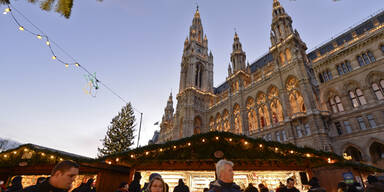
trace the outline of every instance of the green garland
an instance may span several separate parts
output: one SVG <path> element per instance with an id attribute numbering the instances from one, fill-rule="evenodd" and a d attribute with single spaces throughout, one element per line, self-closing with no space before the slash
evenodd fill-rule
<path id="1" fill-rule="evenodd" d="M 253 138 L 242 135 L 238 135 L 227 132 L 207 132 L 209 133 L 200 134 L 174 141 L 170 141 L 166 143 L 150 145 L 120 153 L 113 155 L 102 157 L 97 160 L 104 161 L 110 164 L 114 163 L 118 164 L 122 162 L 130 164 L 148 161 L 149 162 L 157 161 L 161 162 L 178 160 L 189 161 L 216 161 L 222 158 L 238 161 L 253 161 L 257 160 L 262 163 L 267 163 L 271 165 L 276 161 L 285 165 L 289 165 L 293 163 L 300 164 L 306 163 L 310 167 L 334 166 L 341 167 L 352 167 L 368 171 L 384 172 L 383 170 L 370 166 L 359 163 L 351 163 L 335 153 L 315 150 L 307 147 L 298 147 L 292 144 L 283 144 L 278 142 L 268 141 L 258 138 Z M 217 151 L 224 152 L 224 156 L 218 158 L 213 154 Z M 328 163 L 329 159 L 333 163 Z"/>

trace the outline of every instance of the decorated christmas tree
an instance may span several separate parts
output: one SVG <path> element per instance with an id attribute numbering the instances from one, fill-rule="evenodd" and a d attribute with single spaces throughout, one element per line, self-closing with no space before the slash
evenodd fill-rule
<path id="1" fill-rule="evenodd" d="M 133 135 L 135 124 L 135 118 L 133 109 L 131 104 L 129 103 L 125 106 L 124 106 L 117 116 L 112 119 L 111 124 L 108 128 L 105 138 L 102 140 L 103 144 L 103 148 L 98 148 L 99 156 L 111 155 L 114 154 L 129 150 L 133 143 L 134 135 Z"/>

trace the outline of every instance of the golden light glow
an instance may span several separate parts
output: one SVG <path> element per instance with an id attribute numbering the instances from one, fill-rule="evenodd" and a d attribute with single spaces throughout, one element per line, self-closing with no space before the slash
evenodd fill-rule
<path id="1" fill-rule="evenodd" d="M 306 156 L 307 157 L 311 157 L 311 154 L 307 153 Z"/>
<path id="2" fill-rule="evenodd" d="M 295 152 L 292 150 L 289 152 L 292 154 Z"/>
<path id="3" fill-rule="evenodd" d="M 3 157 L 6 158 L 9 156 L 6 154 L 4 154 Z"/>
<path id="4" fill-rule="evenodd" d="M 231 143 L 232 139 L 232 138 L 230 138 L 229 140 Z"/>
<path id="5" fill-rule="evenodd" d="M 148 150 L 147 152 L 145 152 L 146 155 L 150 155 L 149 154 Z"/>
<path id="6" fill-rule="evenodd" d="M 202 142 L 205 142 L 205 139 L 202 139 Z"/>
<path id="7" fill-rule="evenodd" d="M 19 28 L 20 31 L 24 31 L 24 29 L 21 25 Z"/>
<path id="8" fill-rule="evenodd" d="M 106 162 L 110 165 L 113 163 L 110 161 Z"/>
<path id="9" fill-rule="evenodd" d="M 191 146 L 191 143 L 189 141 L 188 146 Z"/>
<path id="10" fill-rule="evenodd" d="M 28 148 L 25 148 L 24 151 L 27 152 L 28 150 Z"/>
<path id="11" fill-rule="evenodd" d="M 163 150 L 161 147 L 159 151 L 162 152 Z"/>
<path id="12" fill-rule="evenodd" d="M 178 147 L 174 146 L 172 147 L 175 149 Z"/>
<path id="13" fill-rule="evenodd" d="M 276 151 L 280 150 L 276 147 L 275 150 Z"/>
<path id="14" fill-rule="evenodd" d="M 49 47 L 50 43 L 49 41 L 48 41 L 46 41 L 46 45 L 48 45 Z"/>
<path id="15" fill-rule="evenodd" d="M 132 154 L 129 156 L 132 158 L 134 158 L 134 155 Z"/>
<path id="16" fill-rule="evenodd" d="M 79 64 L 77 63 L 74 64 L 76 65 L 74 66 L 79 67 Z"/>
<path id="17" fill-rule="evenodd" d="M 218 136 L 214 137 L 217 139 L 215 140 L 219 140 L 219 137 Z"/>
<path id="18" fill-rule="evenodd" d="M 246 141 L 243 143 L 246 145 L 248 145 L 248 142 Z"/>
<path id="19" fill-rule="evenodd" d="M 65 67 L 68 68 L 69 66 L 69 64 L 65 64 Z"/>
<path id="20" fill-rule="evenodd" d="M 13 154 L 17 154 L 17 151 L 13 151 Z"/>
<path id="21" fill-rule="evenodd" d="M 116 162 L 119 162 L 119 158 L 116 158 Z"/>
<path id="22" fill-rule="evenodd" d="M 328 160 L 328 163 L 332 163 L 332 162 L 331 158 L 328 158 L 327 162 Z"/>
<path id="23" fill-rule="evenodd" d="M 63 158 L 58 159 L 61 161 L 63 161 Z"/>
<path id="24" fill-rule="evenodd" d="M 45 156 L 45 153 L 41 153 L 42 156 Z"/>
<path id="25" fill-rule="evenodd" d="M 259 144 L 259 147 L 262 148 L 264 146 L 261 144 Z"/>
<path id="26" fill-rule="evenodd" d="M 3 13 L 4 14 L 6 14 L 11 11 L 10 8 L 6 8 Z"/>
<path id="27" fill-rule="evenodd" d="M 56 56 L 52 56 L 52 59 L 55 60 L 56 60 Z"/>
<path id="28" fill-rule="evenodd" d="M 52 159 L 54 159 L 54 156 L 52 155 L 49 157 Z"/>
<path id="29" fill-rule="evenodd" d="M 39 35 L 37 35 L 38 40 L 39 39 L 41 39 L 43 38 Z"/>

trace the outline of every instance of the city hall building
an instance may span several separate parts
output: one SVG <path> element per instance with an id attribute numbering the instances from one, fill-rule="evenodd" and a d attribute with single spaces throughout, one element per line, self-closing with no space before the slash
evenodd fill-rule
<path id="1" fill-rule="evenodd" d="M 284 143 L 292 143 L 298 146 L 305 146 L 324 151 L 331 151 L 350 159 L 366 162 L 384 168 L 384 24 L 384 12 L 379 13 L 309 53 L 297 30 L 292 28 L 292 20 L 278 0 L 274 0 L 273 5 L 269 52 L 251 64 L 246 64 L 246 55 L 239 37 L 235 32 L 227 78 L 224 83 L 215 87 L 213 81 L 213 55 L 208 50 L 208 40 L 204 32 L 198 8 L 190 25 L 189 36 L 185 41 L 181 64 L 179 91 L 176 96 L 177 102 L 175 111 L 171 94 L 168 100 L 160 127 L 160 131 L 155 143 L 161 143 L 211 131 L 222 131 Z"/>

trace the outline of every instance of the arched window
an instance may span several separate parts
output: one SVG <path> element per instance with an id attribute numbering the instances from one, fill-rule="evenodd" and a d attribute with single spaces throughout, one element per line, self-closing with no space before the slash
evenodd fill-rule
<path id="1" fill-rule="evenodd" d="M 215 130 L 215 122 L 213 117 L 211 117 L 209 123 L 209 127 L 210 129 L 208 130 L 213 131 Z"/>
<path id="2" fill-rule="evenodd" d="M 300 92 L 296 90 L 293 90 L 289 95 L 289 99 L 292 112 L 292 114 L 298 113 L 301 112 L 306 112 L 305 106 L 304 104 L 304 100 Z"/>
<path id="3" fill-rule="evenodd" d="M 289 49 L 288 48 L 285 50 L 287 61 L 289 62 L 291 59 L 291 53 Z"/>
<path id="4" fill-rule="evenodd" d="M 203 69 L 202 64 L 198 63 L 196 66 L 195 77 L 195 86 L 201 88 L 202 86 L 202 81 Z"/>
<path id="5" fill-rule="evenodd" d="M 233 109 L 234 120 L 235 125 L 235 129 L 236 133 L 241 134 L 242 132 L 242 121 L 240 113 L 240 106 L 237 104 L 236 103 Z"/>
<path id="6" fill-rule="evenodd" d="M 279 100 L 278 99 L 274 99 L 271 103 L 271 104 L 270 108 L 271 106 L 272 119 L 273 123 L 275 123 L 282 122 L 284 118 L 283 115 L 282 106 Z"/>
<path id="7" fill-rule="evenodd" d="M 339 96 L 333 96 L 335 97 L 331 97 L 329 100 L 329 103 L 330 107 L 334 113 L 340 112 L 344 111 L 343 104 L 342 106 L 341 100 Z"/>
<path id="8" fill-rule="evenodd" d="M 285 58 L 284 52 L 281 52 L 280 55 L 280 60 L 282 65 L 284 65 L 286 61 Z"/>
<path id="9" fill-rule="evenodd" d="M 254 132 L 257 131 L 258 127 L 257 117 L 256 112 L 254 108 L 255 107 L 255 103 L 253 98 L 251 98 L 247 100 L 247 106 L 248 118 L 249 130 L 250 132 Z"/>
<path id="10" fill-rule="evenodd" d="M 362 91 L 360 91 L 362 90 L 358 88 L 353 91 L 349 91 L 349 95 L 352 102 L 353 107 L 355 108 L 360 106 L 361 105 L 365 105 L 366 103 L 366 101 Z"/>
<path id="11" fill-rule="evenodd" d="M 228 110 L 225 110 L 223 114 L 222 121 L 223 119 L 223 130 L 227 132 L 228 131 L 230 130 L 229 117 L 229 115 Z"/>
<path id="12" fill-rule="evenodd" d="M 346 153 L 346 155 L 352 157 L 352 160 L 357 161 L 362 161 L 362 156 L 360 151 L 354 147 L 353 146 L 349 146 L 345 151 L 344 153 Z"/>
<path id="13" fill-rule="evenodd" d="M 202 123 L 201 118 L 198 116 L 194 118 L 194 134 L 199 134 L 201 133 Z"/>
<path id="14" fill-rule="evenodd" d="M 268 111 L 266 105 L 261 105 L 263 106 L 260 106 L 258 110 L 260 119 L 260 125 L 261 127 L 265 127 L 270 125 L 270 121 Z"/>
<path id="15" fill-rule="evenodd" d="M 380 85 L 376 84 L 378 83 L 373 83 L 372 86 L 372 88 L 378 100 L 383 100 L 384 98 L 384 80 L 381 80 L 380 83 Z"/>
<path id="16" fill-rule="evenodd" d="M 380 143 L 376 142 L 375 142 L 371 144 L 369 149 L 372 161 L 375 163 L 377 163 L 377 161 L 384 160 L 384 145 Z"/>
<path id="17" fill-rule="evenodd" d="M 222 120 L 220 115 L 219 112 L 216 116 L 216 130 L 218 131 L 222 131 Z"/>

